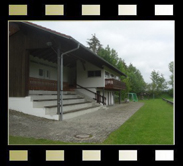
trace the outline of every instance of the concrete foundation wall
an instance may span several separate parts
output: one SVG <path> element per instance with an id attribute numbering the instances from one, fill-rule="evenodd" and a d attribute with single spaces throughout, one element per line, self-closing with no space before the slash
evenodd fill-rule
<path id="1" fill-rule="evenodd" d="M 45 109 L 43 108 L 33 108 L 33 102 L 31 102 L 31 100 L 30 96 L 28 97 L 9 97 L 8 102 L 8 109 L 9 109 L 21 112 L 26 114 L 33 115 L 39 117 L 41 117 L 49 119 L 58 120 L 58 115 L 45 115 Z"/>

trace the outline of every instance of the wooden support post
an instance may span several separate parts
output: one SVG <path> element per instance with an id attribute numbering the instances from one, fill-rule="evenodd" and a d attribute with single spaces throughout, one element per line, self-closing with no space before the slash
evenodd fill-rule
<path id="1" fill-rule="evenodd" d="M 121 91 L 119 91 L 119 104 L 121 104 Z"/>
<path id="2" fill-rule="evenodd" d="M 103 95 L 102 102 L 104 106 L 104 95 L 105 89 L 103 87 Z"/>

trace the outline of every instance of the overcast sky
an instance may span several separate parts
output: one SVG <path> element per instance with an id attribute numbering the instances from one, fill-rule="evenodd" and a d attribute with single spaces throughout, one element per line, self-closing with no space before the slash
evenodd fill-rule
<path id="1" fill-rule="evenodd" d="M 84 45 L 87 46 L 86 40 L 92 37 L 91 33 L 92 34 L 96 34 L 96 36 L 104 47 L 109 46 L 117 51 L 119 57 L 121 57 L 126 63 L 128 66 L 131 62 L 137 69 L 139 69 L 145 81 L 146 82 L 151 83 L 150 76 L 152 70 L 159 71 L 160 75 L 162 73 L 167 81 L 169 81 L 169 77 L 171 73 L 169 72 L 168 65 L 171 61 L 174 61 L 174 21 L 49 21 L 51 22 L 46 21 L 42 22 L 41 21 L 37 22 L 32 22 L 65 34 L 71 36 Z"/>

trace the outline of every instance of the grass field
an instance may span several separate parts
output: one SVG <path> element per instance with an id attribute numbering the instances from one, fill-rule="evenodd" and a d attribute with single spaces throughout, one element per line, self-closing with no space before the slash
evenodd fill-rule
<path id="1" fill-rule="evenodd" d="M 148 100 L 142 101 L 146 104 L 142 107 L 127 121 L 120 127 L 115 131 L 110 134 L 108 138 L 104 141 L 104 144 L 173 144 L 173 106 L 170 104 L 166 102 L 161 99 L 156 99 L 152 100 Z"/>
<path id="2" fill-rule="evenodd" d="M 120 127 L 109 135 L 109 136 L 102 144 L 135 144 L 133 145 L 142 144 L 173 144 L 173 106 L 166 102 L 161 99 L 154 99 L 150 100 L 144 100 L 139 102 L 144 102 L 144 106 L 139 109 L 135 114 Z M 27 138 L 21 137 L 10 136 L 9 139 L 9 144 L 74 144 L 72 143 L 67 143 L 58 141 L 54 141 L 42 139 Z M 84 144 L 86 143 L 81 143 Z"/>
<path id="3" fill-rule="evenodd" d="M 9 136 L 9 144 L 18 144 L 23 145 L 27 144 L 25 145 L 29 144 L 30 145 L 34 144 L 49 145 L 47 144 L 51 145 L 54 144 L 52 145 L 56 144 L 58 145 L 59 144 L 70 144 L 72 143 L 60 142 L 62 141 L 57 141 L 42 139 L 29 138 L 14 136 Z"/>

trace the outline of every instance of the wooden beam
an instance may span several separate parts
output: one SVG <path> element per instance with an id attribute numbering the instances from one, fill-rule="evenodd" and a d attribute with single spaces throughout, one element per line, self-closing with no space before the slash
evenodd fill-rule
<path id="1" fill-rule="evenodd" d="M 9 23 L 9 36 L 10 36 L 14 34 L 20 30 L 19 26 L 17 24 L 13 23 Z"/>
<path id="2" fill-rule="evenodd" d="M 103 87 L 103 98 L 102 99 L 103 101 L 102 101 L 104 105 L 104 98 L 105 89 Z"/>

